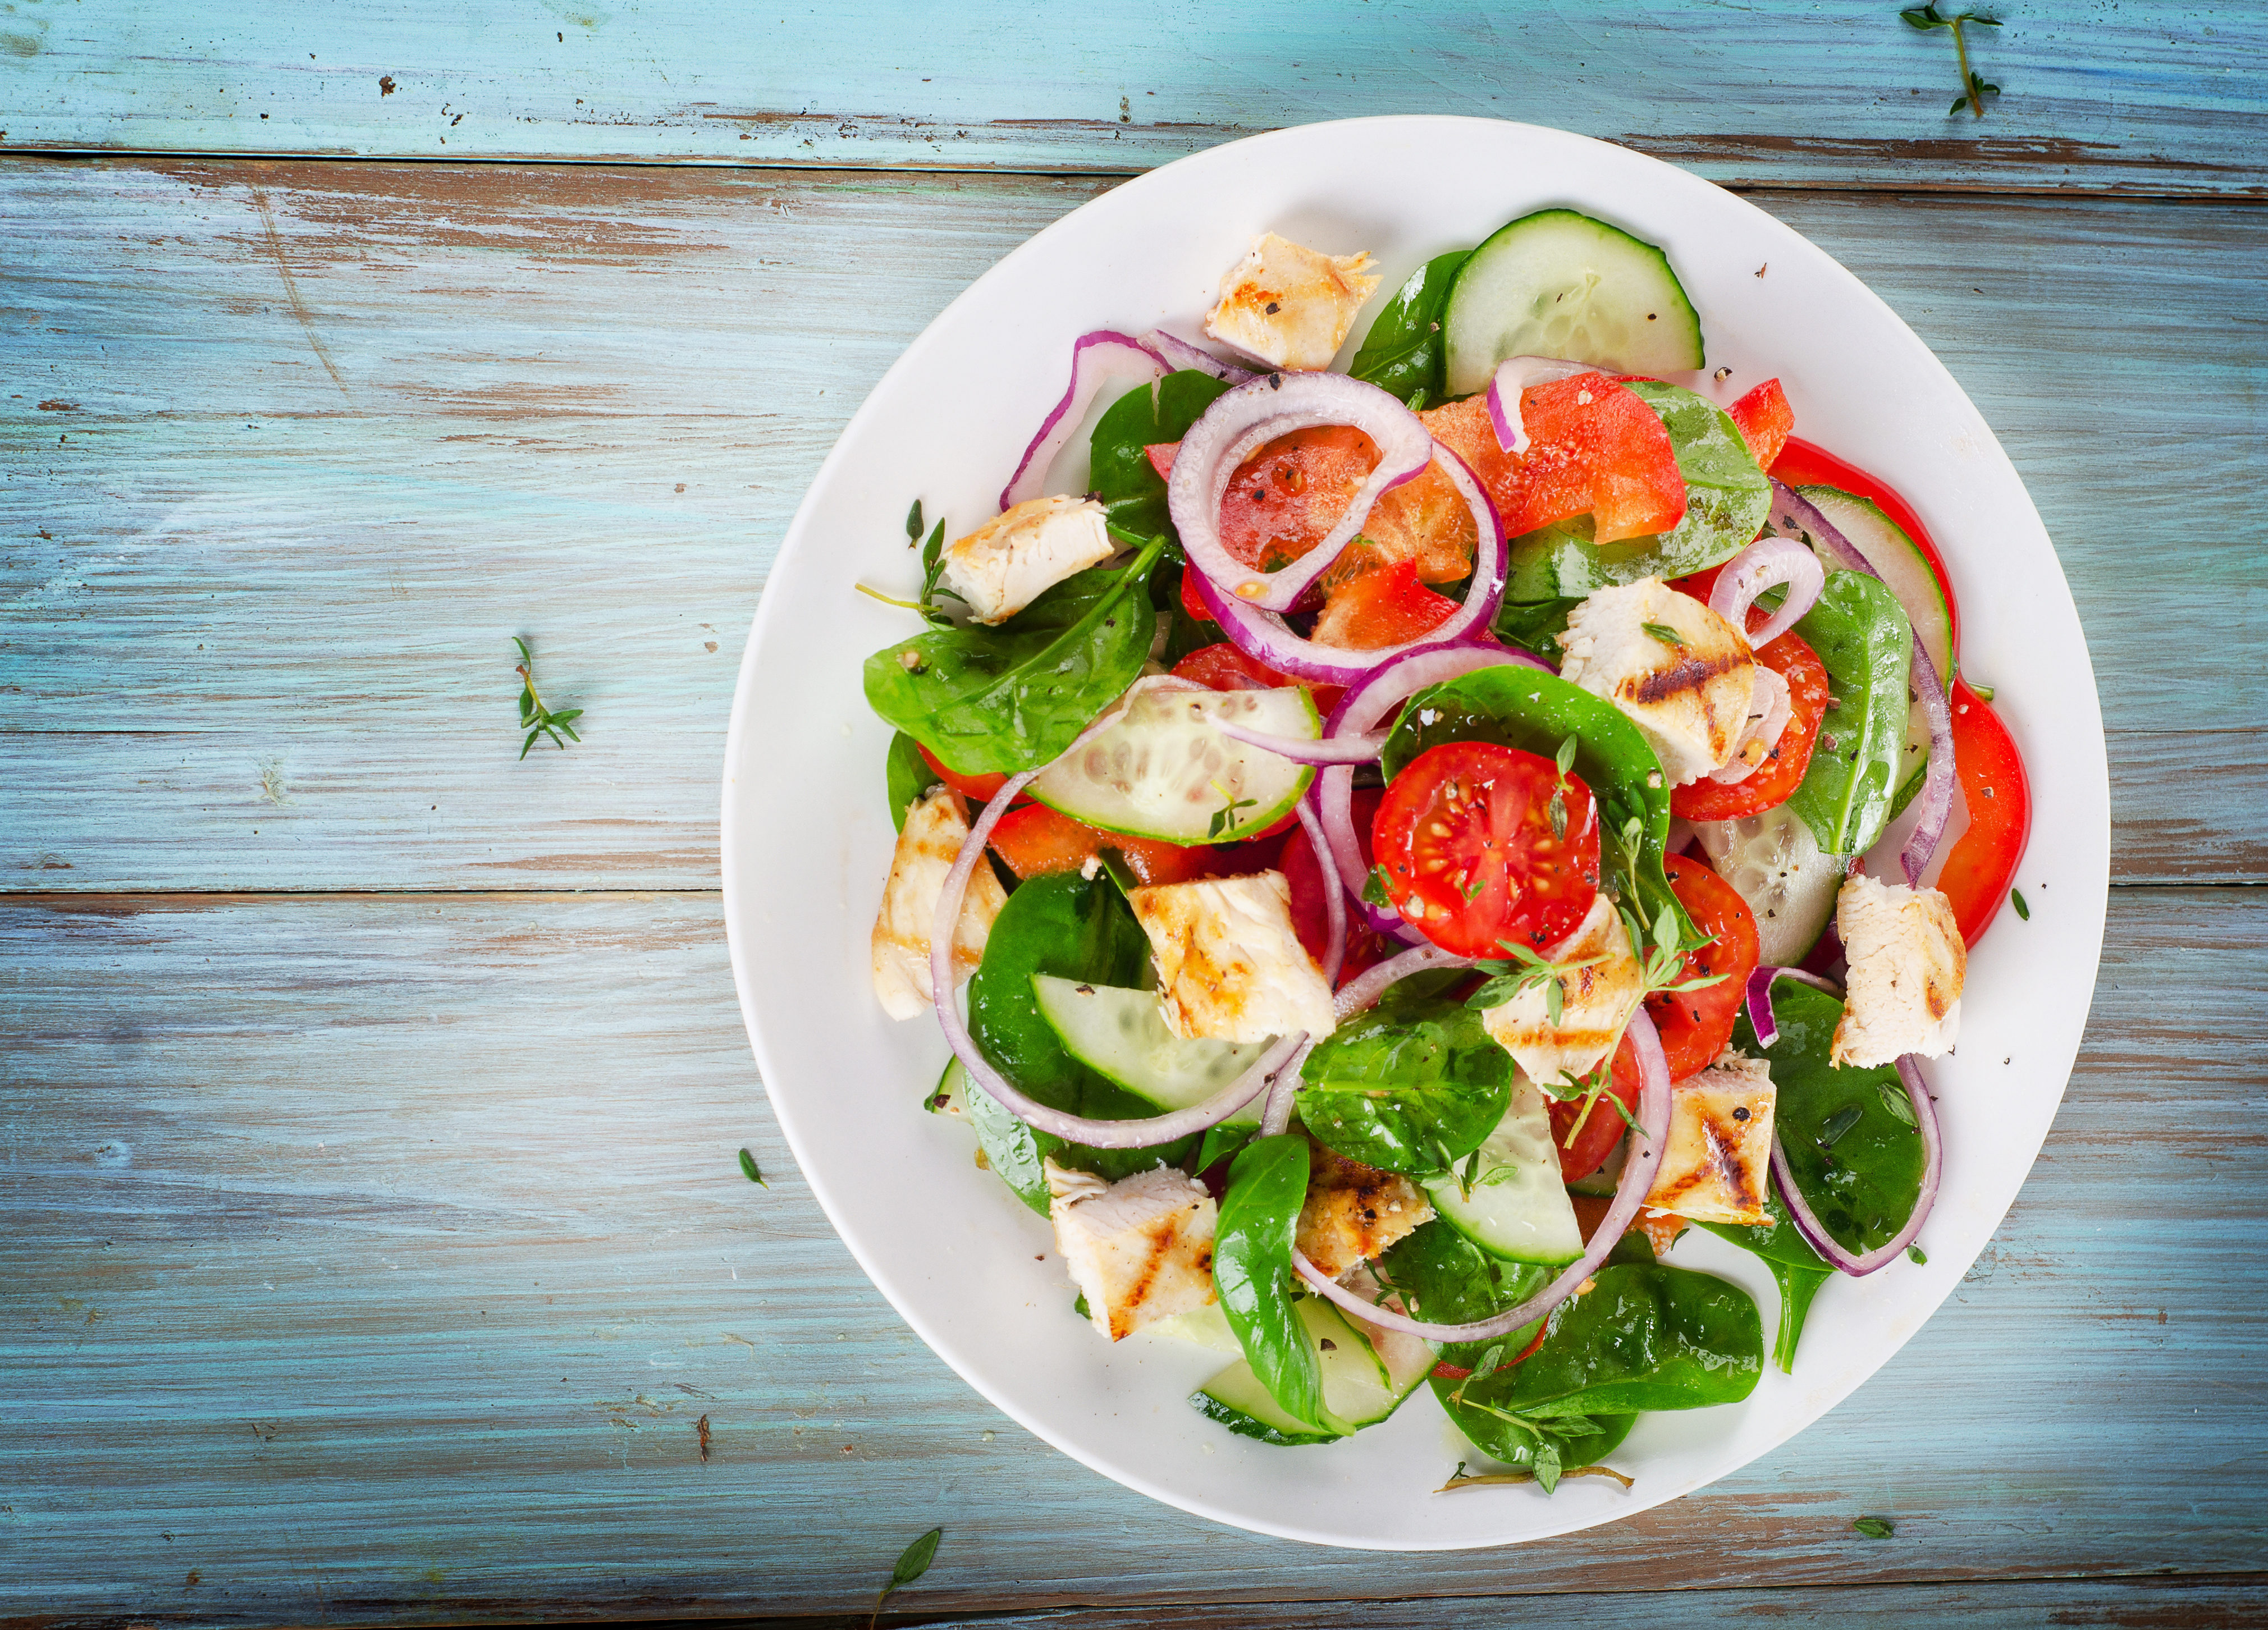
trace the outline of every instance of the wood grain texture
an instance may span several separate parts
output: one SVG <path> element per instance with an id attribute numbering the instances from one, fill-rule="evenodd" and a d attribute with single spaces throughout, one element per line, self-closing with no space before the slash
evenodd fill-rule
<path id="1" fill-rule="evenodd" d="M 873 381 L 934 312 L 999 255 L 1106 185 L 1097 180 L 639 169 L 18 159 L 0 165 L 1 318 L 17 334 L 0 443 L 0 889 L 713 887 L 718 754 L 743 634 L 782 532 L 811 473 Z M 1845 261 L 1918 327 L 1998 427 L 2055 536 L 2088 628 L 2110 729 L 2121 882 L 2268 879 L 2260 734 L 2268 728 L 2268 591 L 2256 468 L 2268 420 L 2267 216 L 2242 204 L 1942 199 L 1772 192 L 1758 200 Z M 585 745 L 517 762 L 512 635 L 532 636 L 549 698 L 585 707 Z"/>
<path id="2" fill-rule="evenodd" d="M 2198 1249 L 2255 1226 L 2267 1176 L 2268 924 L 2251 890 L 2119 891 L 2088 1041 L 2057 1128 L 2002 1231 L 1942 1311 L 1855 1399 L 1775 1455 L 1703 1493 L 1580 1538 L 1491 1553 L 1401 1558 L 1329 1553 L 1213 1528 L 1107 1483 L 1021 1433 L 949 1374 L 858 1274 L 784 1152 L 747 1061 L 713 895 L 27 898 L 0 902 L 0 1612 L 46 1624 L 379 1622 L 844 1612 L 863 1609 L 905 1541 L 942 1522 L 946 1542 L 907 1611 L 962 1612 L 1101 1601 L 1120 1605 L 1668 1590 L 1651 1621 L 1717 1623 L 1734 1603 L 1828 1604 L 1827 1587 L 2247 1569 L 2261 1556 L 2268 1399 L 2258 1384 L 2268 1283 L 2258 1253 Z M 2172 1594 L 2095 1622 L 2197 1623 Z M 1853 1535 L 1858 1514 L 1892 1516 L 1893 1541 Z M 773 1183 L 759 1190 L 733 1170 L 746 1144 Z M 1454 1622 L 1510 1622 L 1512 1609 L 1460 1605 Z M 2044 1586 L 2004 1604 L 2102 1600 Z M 1879 1600 L 1990 1602 L 1984 1590 Z"/>
<path id="3" fill-rule="evenodd" d="M 499 158 L 520 158 L 1130 173 L 1260 129 L 1385 112 L 1451 113 L 1526 120 L 1620 140 L 1736 184 L 2257 194 L 2268 188 L 2255 118 L 2268 62 L 2268 25 L 2242 0 L 2009 9 L 2001 30 L 1972 30 L 1980 72 L 2006 89 L 1983 121 L 1946 111 L 1961 87 L 1949 40 L 1904 28 L 1887 0 L 1609 0 L 1507 8 L 1471 0 L 1328 0 L 1268 10 L 1104 0 L 1075 8 L 998 4 L 942 7 L 884 0 L 722 12 L 695 5 L 397 4 L 379 10 L 131 4 L 70 9 L 28 1 L 0 15 L 0 100 L 8 148 Z"/>

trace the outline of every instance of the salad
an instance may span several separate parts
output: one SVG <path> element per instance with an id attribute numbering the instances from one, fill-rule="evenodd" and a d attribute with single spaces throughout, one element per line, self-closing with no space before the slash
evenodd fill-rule
<path id="1" fill-rule="evenodd" d="M 1425 1388 L 1503 1479 L 1603 1475 L 1639 1413 L 1737 1402 L 1771 1362 L 1791 1373 L 1816 1290 L 1920 1255 L 1942 1153 L 1924 1065 L 1956 1043 L 1967 951 L 1999 911 L 2029 828 L 2023 766 L 1983 694 L 1959 678 L 1957 606 L 1936 547 L 1897 493 L 1804 440 L 1777 378 L 1734 395 L 1666 253 L 1601 220 L 1550 209 L 1420 267 L 1383 305 L 1344 372 L 1331 367 L 1379 282 L 1367 254 L 1329 254 L 1266 232 L 1225 276 L 1203 331 L 1229 358 L 1169 333 L 1092 332 L 990 518 L 961 536 L 912 505 L 920 629 L 866 660 L 865 698 L 895 731 L 885 775 L 898 838 L 871 941 L 875 996 L 893 1019 L 934 1016 L 954 1056 L 922 1103 L 973 1132 L 978 1161 L 1050 1225 L 1081 1316 L 1107 1340 L 1174 1339 L 1219 1349 L 1223 1366 L 1189 1401 L 1226 1429 L 1284 1447 L 1333 1443 L 1378 1423 Z M 1779 1288 L 1773 1318 L 1739 1286 L 1675 1260 L 1696 1228 L 1755 1252 Z M 1053 466 L 1085 430 L 1089 490 L 1050 492 Z"/>

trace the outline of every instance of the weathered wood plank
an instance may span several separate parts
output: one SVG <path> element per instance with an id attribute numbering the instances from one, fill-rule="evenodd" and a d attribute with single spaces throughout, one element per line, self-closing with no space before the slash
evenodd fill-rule
<path id="1" fill-rule="evenodd" d="M 1413 1558 L 1331 1553 L 1217 1530 L 1115 1487 L 1025 1435 L 958 1382 L 902 1327 L 835 1241 L 776 1136 L 742 1040 L 713 896 L 71 897 L 0 901 L 0 1277 L 10 1317 L 0 1324 L 1 1612 L 213 1623 L 848 1612 L 864 1607 L 902 1544 L 935 1522 L 948 1539 L 911 1610 L 1439 1597 L 1718 1586 L 1808 1603 L 1783 1589 L 2256 1567 L 2268 1406 L 2256 1384 L 2268 1288 L 2258 1253 L 2195 1248 L 2242 1237 L 2266 1203 L 2268 920 L 2252 890 L 2117 892 L 2089 1037 L 2058 1127 L 2003 1231 L 1937 1318 L 1857 1398 L 1776 1455 L 1704 1494 L 1579 1538 L 1506 1553 Z M 774 1185 L 756 1190 L 733 1170 L 737 1146 L 752 1147 Z M 1854 1536 L 1862 1512 L 1893 1517 L 1895 1541 Z M 939 1158 L 965 1157 L 940 1125 Z"/>
<path id="2" fill-rule="evenodd" d="M 773 551 L 811 471 L 873 381 L 931 315 L 990 262 L 1102 184 L 1057 180 L 477 166 L 15 161 L 0 167 L 6 319 L 19 332 L 0 442 L 0 877 L 10 889 L 710 886 L 718 755 L 740 641 Z M 1762 201 L 1845 259 L 1922 330 L 1999 426 L 2057 538 L 2090 634 L 2112 742 L 2122 881 L 2268 878 L 2258 733 L 2268 722 L 2268 590 L 2252 472 L 2268 418 L 2256 380 L 2268 359 L 2268 290 L 2255 275 L 2268 221 L 2238 206 L 1771 195 Z M 532 635 L 550 697 L 586 707 L 585 745 L 515 762 L 510 635 Z"/>
<path id="3" fill-rule="evenodd" d="M 1130 173 L 1260 129 L 1373 113 L 1445 113 L 1529 120 L 1628 143 L 1732 183 L 1904 189 L 1934 187 L 2257 194 L 2268 187 L 2256 124 L 2268 34 L 2257 6 L 2151 0 L 2076 12 L 2011 12 L 2001 30 L 1971 30 L 1980 71 L 2007 89 L 1983 121 L 1946 111 L 1961 87 L 1948 38 L 1914 33 L 1876 0 L 1663 5 L 1657 0 L 1602 0 L 1577 13 L 1554 8 L 1329 0 L 1265 12 L 1181 7 L 1164 23 L 1154 7 L 1116 0 L 1076 8 L 937 7 L 881 0 L 719 18 L 701 8 L 458 5 L 409 0 L 375 15 L 330 8 L 208 7 L 188 14 L 145 1 L 64 14 L 19 7 L 0 26 L 0 98 L 8 148 L 478 158 L 562 158 Z"/>

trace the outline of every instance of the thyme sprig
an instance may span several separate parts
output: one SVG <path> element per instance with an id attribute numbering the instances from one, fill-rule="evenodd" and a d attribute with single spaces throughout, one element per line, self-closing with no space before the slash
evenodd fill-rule
<path id="1" fill-rule="evenodd" d="M 563 752 L 568 739 L 580 742 L 571 723 L 585 711 L 578 708 L 555 712 L 543 706 L 533 679 L 533 657 L 526 639 L 515 635 L 514 642 L 522 658 L 515 670 L 524 680 L 519 698 L 519 724 L 527 731 L 519 758 L 523 760 L 539 737 L 549 736 Z"/>
<path id="2" fill-rule="evenodd" d="M 2002 26 L 1999 19 L 1978 13 L 1962 13 L 1948 17 L 1940 14 L 1933 3 L 1899 12 L 1902 20 L 1917 31 L 1928 32 L 1942 29 L 1949 31 L 1955 43 L 1964 93 L 1952 103 L 1948 114 L 1956 114 L 1966 108 L 1980 120 L 1984 116 L 1985 95 L 2000 95 L 2002 87 L 1982 80 L 1970 65 L 1963 30 L 1965 25 L 1995 27 Z"/>
<path id="3" fill-rule="evenodd" d="M 1491 977 L 1467 1000 L 1467 1007 L 1478 1010 L 1498 1006 L 1540 986 L 1543 989 L 1547 1019 L 1555 1028 L 1563 1021 L 1566 976 L 1609 960 L 1605 953 L 1554 962 L 1517 941 L 1499 939 L 1497 943 L 1510 954 L 1508 959 L 1488 959 L 1476 962 L 1475 969 Z"/>

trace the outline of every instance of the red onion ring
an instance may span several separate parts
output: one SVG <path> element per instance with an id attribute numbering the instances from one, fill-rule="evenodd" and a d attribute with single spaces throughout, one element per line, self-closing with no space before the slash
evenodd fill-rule
<path id="1" fill-rule="evenodd" d="M 1910 664 L 1909 688 L 1930 721 L 1931 743 L 1923 788 L 1916 797 L 1917 822 L 1899 857 L 1909 885 L 1918 887 L 1940 841 L 1951 812 L 1955 772 L 1950 711 L 1942 679 L 1917 632 Z M 1836 567 L 1881 578 L 1867 557 L 1815 507 L 1777 480 L 1772 484 L 1774 500 L 1767 526 L 1805 534 L 1815 554 Z"/>
<path id="2" fill-rule="evenodd" d="M 1534 1297 L 1487 1318 L 1462 1325 L 1432 1324 L 1368 1303 L 1328 1277 L 1295 1248 L 1292 1258 L 1293 1269 L 1322 1295 L 1371 1323 L 1433 1342 L 1468 1342 L 1493 1340 L 1545 1316 L 1573 1295 L 1606 1260 L 1642 1207 L 1661 1158 L 1670 1120 L 1670 1086 L 1667 1063 L 1654 1024 L 1640 1006 L 1628 1027 L 1638 1057 L 1642 1083 L 1637 1115 L 1639 1123 L 1612 1201 L 1582 1258 L 1566 1268 Z"/>
<path id="3" fill-rule="evenodd" d="M 1071 378 L 1064 396 L 1042 422 L 999 498 L 1002 511 L 1042 495 L 1049 466 L 1080 426 L 1086 411 L 1103 385 L 1116 378 L 1138 384 L 1152 382 L 1169 369 L 1156 352 L 1140 341 L 1118 331 L 1097 330 L 1080 336 L 1073 344 Z"/>
<path id="4" fill-rule="evenodd" d="M 1341 739 L 1368 733 L 1415 692 L 1484 667 L 1526 664 L 1550 672 L 1549 665 L 1532 654 L 1478 640 L 1407 649 L 1381 663 L 1350 688 L 1325 725 L 1325 739 Z M 1369 877 L 1351 816 L 1352 768 L 1328 767 L 1315 778 L 1308 795 L 1315 803 L 1328 843 L 1319 848 L 1318 858 L 1328 858 L 1347 894 L 1357 902 L 1371 929 L 1409 943 L 1414 933 L 1395 911 L 1371 907 L 1362 897 Z"/>
<path id="5" fill-rule="evenodd" d="M 1098 1149 L 1152 1148 L 1209 1128 L 1239 1110 L 1285 1074 L 1308 1040 L 1306 1032 L 1295 1032 L 1278 1039 L 1235 1081 L 1197 1105 L 1155 1117 L 1131 1120 L 1101 1120 L 1068 1114 L 1033 1099 L 1005 1080 L 977 1047 L 959 1010 L 952 969 L 952 948 L 969 877 L 983 856 L 990 834 L 1019 792 L 1041 772 L 1037 768 L 1012 776 L 991 799 L 968 834 L 942 887 L 932 925 L 931 961 L 934 1008 L 949 1044 L 975 1083 L 1016 1117 L 1055 1136 Z M 1092 725 L 1068 751 L 1077 751 L 1097 728 Z"/>
<path id="6" fill-rule="evenodd" d="M 1334 1001 L 1335 1014 L 1342 1021 L 1376 1004 L 1388 988 L 1413 974 L 1432 968 L 1461 968 L 1473 966 L 1473 960 L 1428 943 L 1407 950 L 1367 969 L 1335 994 Z"/>
<path id="7" fill-rule="evenodd" d="M 1733 760 L 1706 777 L 1711 782 L 1734 785 L 1749 778 L 1768 760 L 1771 749 L 1777 744 L 1793 716 L 1792 694 L 1785 678 L 1776 671 L 1760 664 L 1756 666 L 1756 688 L 1767 693 L 1765 712 L 1753 716 L 1735 744 Z M 1752 739 L 1762 744 L 1762 750 L 1753 761 L 1744 756 L 1744 749 Z M 1752 693 L 1751 708 L 1756 700 Z"/>
<path id="8" fill-rule="evenodd" d="M 1304 1039 L 1286 1065 L 1271 1077 L 1256 1134 L 1263 1137 L 1280 1134 L 1287 1129 L 1302 1068 L 1307 1054 L 1312 1050 L 1313 1043 Z"/>
<path id="9" fill-rule="evenodd" d="M 1218 399 L 1182 438 L 1167 483 L 1169 512 L 1189 564 L 1248 606 L 1288 612 L 1352 540 L 1380 495 L 1421 472 L 1432 455 L 1433 440 L 1420 420 L 1388 391 L 1349 377 L 1325 372 L 1278 371 L 1233 388 Z M 1219 533 L 1222 500 L 1239 466 L 1264 444 L 1297 430 L 1347 424 L 1365 432 L 1380 447 L 1381 457 L 1333 528 L 1317 546 L 1300 559 L 1271 574 L 1244 566 L 1228 552 Z"/>
<path id="10" fill-rule="evenodd" d="M 1870 1274 L 1900 1256 L 1917 1237 L 1935 1200 L 1941 1176 L 1942 1143 L 1933 1100 L 1912 1054 L 1899 1058 L 1896 1066 L 1911 1102 L 1925 1150 L 1926 1166 L 1914 1208 L 1905 1226 L 1893 1240 L 1873 1252 L 1856 1255 L 1836 1241 L 1808 1207 L 1798 1189 L 1777 1132 L 1773 1139 L 1772 1166 L 1778 1189 L 1797 1229 L 1817 1252 L 1838 1270 L 1855 1277 Z"/>
<path id="11" fill-rule="evenodd" d="M 1736 630 L 1747 631 L 1749 609 L 1761 594 L 1775 585 L 1786 585 L 1786 598 L 1764 627 L 1747 636 L 1752 649 L 1760 649 L 1791 628 L 1816 604 L 1824 584 L 1825 569 L 1817 555 L 1793 539 L 1774 534 L 1757 538 L 1727 562 L 1716 579 L 1707 605 Z"/>
<path id="12" fill-rule="evenodd" d="M 1172 371 L 1195 370 L 1233 385 L 1242 385 L 1256 377 L 1252 371 L 1219 358 L 1195 344 L 1161 329 L 1152 329 L 1140 337 L 1138 343 L 1155 353 Z"/>
<path id="13" fill-rule="evenodd" d="M 1761 1047 L 1771 1048 L 1778 1039 L 1778 1030 L 1770 993 L 1772 983 L 1780 977 L 1790 978 L 1843 999 L 1842 988 L 1820 975 L 1797 967 L 1764 965 L 1753 970 L 1744 991 L 1745 1011 Z"/>
<path id="14" fill-rule="evenodd" d="M 1594 364 L 1534 356 L 1511 357 L 1499 364 L 1491 378 L 1486 394 L 1487 407 L 1500 446 L 1510 454 L 1524 454 L 1531 442 L 1522 422 L 1521 399 L 1524 388 L 1603 371 Z"/>
<path id="15" fill-rule="evenodd" d="M 1285 737 L 1222 721 L 1214 726 L 1220 734 L 1239 742 L 1299 763 L 1312 765 L 1357 765 L 1376 760 L 1388 732 L 1373 731 L 1344 738 L 1303 738 Z"/>
<path id="16" fill-rule="evenodd" d="M 1294 634 L 1278 613 L 1258 607 L 1223 588 L 1200 569 L 1193 575 L 1200 596 L 1234 645 L 1246 655 L 1278 672 L 1311 682 L 1351 687 L 1363 682 L 1385 664 L 1402 654 L 1484 635 L 1503 593 L 1505 549 L 1501 525 L 1485 492 L 1459 455 L 1436 444 L 1433 459 L 1458 490 L 1476 520 L 1477 541 L 1473 575 L 1465 602 L 1449 618 L 1418 639 L 1403 645 L 1361 651 L 1320 644 Z"/>
<path id="17" fill-rule="evenodd" d="M 1327 986 L 1336 989 L 1344 965 L 1347 925 L 1344 892 L 1325 885 L 1327 951 L 1321 971 Z M 1319 819 L 1304 796 L 1295 809 L 1311 848 L 1320 863 L 1324 855 L 1325 839 Z"/>

